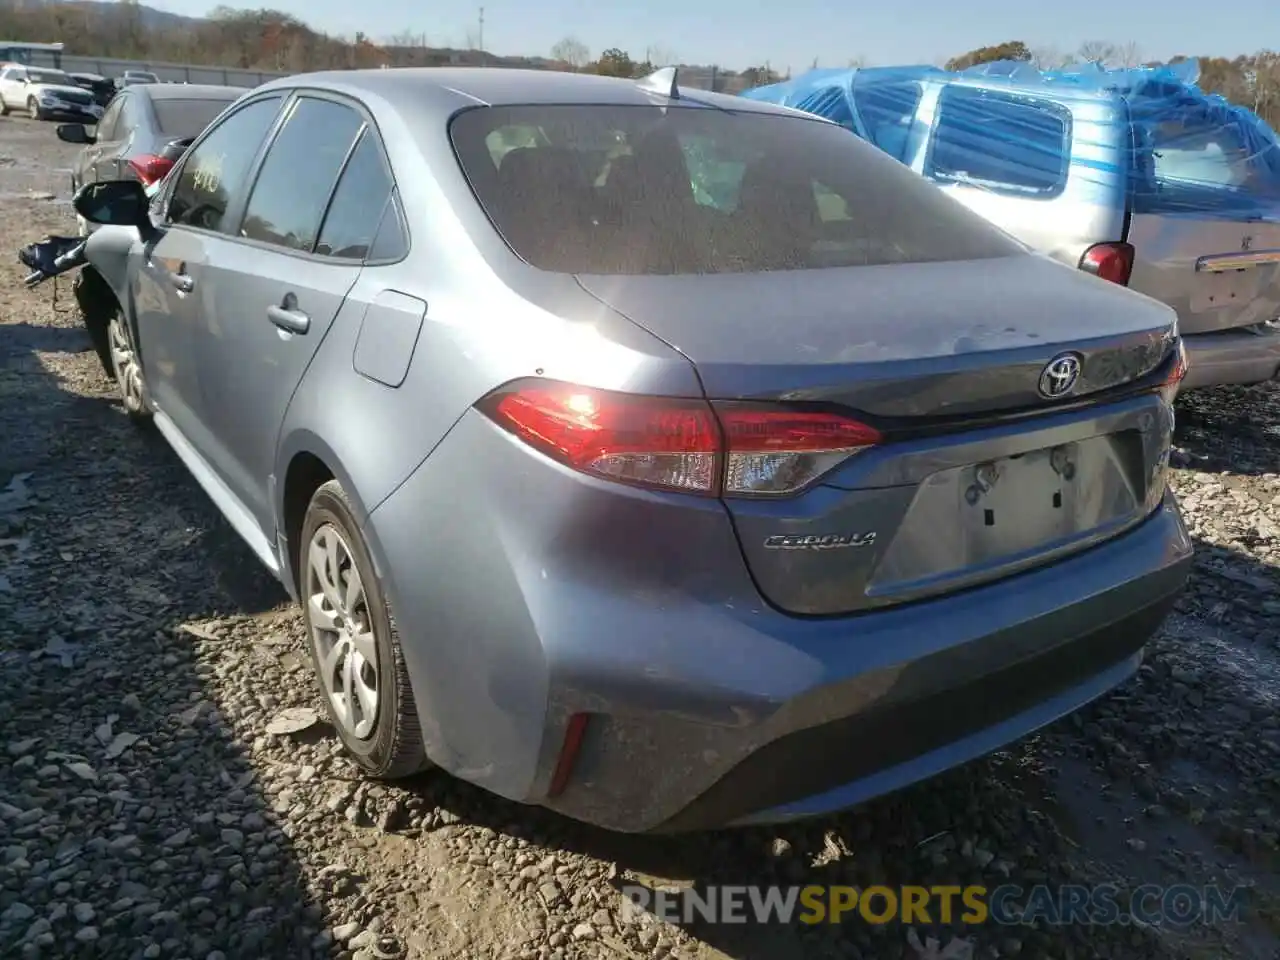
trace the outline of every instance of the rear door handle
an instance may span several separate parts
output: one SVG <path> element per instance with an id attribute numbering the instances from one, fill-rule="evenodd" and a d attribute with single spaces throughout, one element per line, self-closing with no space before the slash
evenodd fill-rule
<path id="1" fill-rule="evenodd" d="M 290 296 L 285 299 L 285 306 L 272 305 L 267 308 L 268 319 L 275 325 L 284 331 L 295 334 L 304 334 L 308 332 L 310 323 L 310 318 L 306 313 L 296 309 L 296 300 Z"/>

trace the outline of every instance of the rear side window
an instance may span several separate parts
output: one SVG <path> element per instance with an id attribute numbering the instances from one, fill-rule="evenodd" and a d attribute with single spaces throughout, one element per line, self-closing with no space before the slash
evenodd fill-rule
<path id="1" fill-rule="evenodd" d="M 96 138 L 100 141 L 109 142 L 119 139 L 121 113 L 128 95 L 119 95 L 110 102 L 97 126 Z"/>
<path id="2" fill-rule="evenodd" d="M 297 100 L 288 118 L 268 149 L 250 197 L 240 232 L 242 237 L 307 252 L 314 248 L 328 201 L 349 154 L 364 125 L 362 116 L 349 106 L 328 100 L 304 97 Z"/>
<path id="3" fill-rule="evenodd" d="M 406 229 L 403 210 L 397 192 L 393 192 L 391 200 L 384 211 L 382 220 L 368 255 L 369 260 L 396 260 L 405 256 L 409 249 L 409 238 Z"/>
<path id="4" fill-rule="evenodd" d="M 949 86 L 942 89 L 924 174 L 940 182 L 963 183 L 998 192 L 1044 197 L 1058 195 L 1065 187 L 1069 164 L 1070 114 L 1066 109 L 1049 101 L 960 86 Z"/>
<path id="5" fill-rule="evenodd" d="M 854 104 L 866 128 L 870 141 L 897 160 L 904 160 L 908 134 L 921 98 L 921 86 L 915 82 L 875 83 L 858 83 L 856 76 L 853 91 Z"/>
<path id="6" fill-rule="evenodd" d="M 513 251 L 534 266 L 554 272 L 593 274 L 716 274 L 1003 257 L 1023 253 L 1023 247 L 905 167 L 835 124 L 798 117 L 686 107 L 541 105 L 476 108 L 457 115 L 449 127 L 454 149 L 482 207 Z M 537 129 L 528 145 L 496 150 L 492 134 L 505 128 Z"/>
<path id="7" fill-rule="evenodd" d="M 124 139 L 144 124 L 142 114 L 145 109 L 145 105 L 139 96 L 127 96 L 123 98 L 124 102 L 115 139 Z"/>
<path id="8" fill-rule="evenodd" d="M 317 254 L 347 259 L 363 260 L 367 258 L 392 195 L 392 179 L 374 131 L 366 128 L 341 175 L 326 214 L 315 250 Z"/>
<path id="9" fill-rule="evenodd" d="M 152 103 L 159 130 L 162 134 L 176 139 L 196 137 L 231 103 L 233 99 L 221 100 L 197 99 L 153 99 Z"/>
<path id="10" fill-rule="evenodd" d="M 187 155 L 170 197 L 167 218 L 171 223 L 215 231 L 223 229 L 227 210 L 243 193 L 251 166 L 279 110 L 281 98 L 276 96 L 251 102 L 226 118 Z"/>

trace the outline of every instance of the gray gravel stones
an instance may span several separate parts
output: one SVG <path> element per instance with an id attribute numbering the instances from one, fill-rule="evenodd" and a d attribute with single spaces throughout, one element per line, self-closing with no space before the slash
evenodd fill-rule
<path id="1" fill-rule="evenodd" d="M 1190 394 L 1180 405 L 1176 487 L 1199 551 L 1193 583 L 1134 681 L 1031 741 L 860 810 L 808 824 L 677 838 L 612 837 L 485 794 L 437 774 L 396 786 L 363 782 L 335 746 L 306 663 L 299 618 L 161 442 L 124 422 L 73 315 L 51 313 L 47 291 L 21 291 L 15 262 L 0 278 L 0 957 L 187 958 L 191 960 L 414 957 L 527 958 L 913 957 L 929 947 L 946 956 L 1065 958 L 1274 957 L 1280 920 L 1276 813 L 1280 786 L 1280 388 Z M 1175 931 L 1044 925 L 975 929 L 935 922 L 908 930 L 849 922 L 837 928 L 674 925 L 624 910 L 618 884 L 663 888 L 748 883 L 912 884 L 1203 883 L 1252 884 L 1252 911 L 1241 924 Z M 0 150 L 21 165 L 66 166 L 71 150 L 35 124 L 0 119 Z M 70 226 L 64 206 L 3 200 L 0 215 L 14 240 Z"/>

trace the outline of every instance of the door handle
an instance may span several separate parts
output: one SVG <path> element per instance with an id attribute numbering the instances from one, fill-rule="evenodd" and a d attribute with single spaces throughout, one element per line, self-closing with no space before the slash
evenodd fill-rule
<path id="1" fill-rule="evenodd" d="M 273 305 L 267 308 L 267 317 L 274 325 L 287 332 L 295 334 L 304 334 L 308 332 L 310 323 L 310 318 L 306 313 L 296 309 L 296 301 L 291 295 L 286 297 L 283 306 Z"/>
<path id="2" fill-rule="evenodd" d="M 169 275 L 172 285 L 181 293 L 189 293 L 193 291 L 195 284 L 195 280 L 188 274 L 181 272 L 171 272 Z"/>

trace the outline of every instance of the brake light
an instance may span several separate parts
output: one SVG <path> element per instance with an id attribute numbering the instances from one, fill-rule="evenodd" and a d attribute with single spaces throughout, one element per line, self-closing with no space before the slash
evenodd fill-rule
<path id="1" fill-rule="evenodd" d="M 572 384 L 537 380 L 510 385 L 485 398 L 478 407 L 499 425 L 549 457 L 579 472 L 640 486 L 711 496 L 781 496 L 797 493 L 851 455 L 882 440 L 876 429 L 836 413 L 797 411 L 781 405 L 652 397 L 583 388 Z"/>
<path id="2" fill-rule="evenodd" d="M 129 165 L 135 172 L 145 186 L 151 186 L 163 178 L 173 166 L 174 160 L 154 155 L 141 155 L 128 160 Z"/>
<path id="3" fill-rule="evenodd" d="M 1103 279 L 1121 285 L 1127 285 L 1130 279 L 1134 260 L 1134 248 L 1128 243 L 1099 243 L 1088 248 L 1082 256 L 1079 264 L 1079 268 Z"/>

